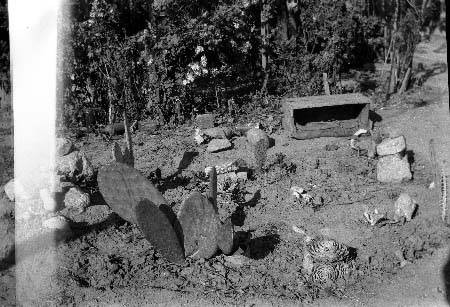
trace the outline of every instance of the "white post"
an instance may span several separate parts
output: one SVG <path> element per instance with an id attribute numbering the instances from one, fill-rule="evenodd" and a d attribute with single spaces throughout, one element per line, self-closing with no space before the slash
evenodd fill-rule
<path id="1" fill-rule="evenodd" d="M 50 278 L 56 266 L 54 256 L 47 247 L 46 243 L 52 244 L 55 238 L 51 236 L 44 242 L 39 240 L 38 227 L 26 222 L 26 217 L 29 213 L 39 209 L 39 189 L 43 182 L 48 182 L 53 178 L 50 169 L 54 166 L 55 158 L 56 80 L 57 24 L 57 16 L 60 0 L 8 0 L 12 87 L 12 99 L 14 114 L 14 164 L 15 180 L 19 182 L 23 188 L 19 189 L 16 184 L 16 296 L 19 305 L 26 305 L 38 295 L 52 288 L 52 284 Z"/>

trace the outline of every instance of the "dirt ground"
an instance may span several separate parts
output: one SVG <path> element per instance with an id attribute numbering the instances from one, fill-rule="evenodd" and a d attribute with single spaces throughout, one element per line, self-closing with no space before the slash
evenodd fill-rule
<path id="1" fill-rule="evenodd" d="M 66 214 L 72 221 L 73 236 L 53 246 L 36 245 L 33 253 L 22 261 L 28 264 L 26 275 L 37 284 L 35 289 L 28 288 L 18 294 L 25 300 L 23 305 L 119 305 L 130 306 L 153 305 L 170 306 L 174 305 L 193 306 L 203 305 L 286 306 L 294 305 L 329 306 L 429 306 L 446 305 L 447 292 L 443 272 L 447 263 L 450 229 L 440 221 L 439 197 L 436 189 L 429 189 L 432 178 L 428 149 L 429 138 L 435 138 L 439 145 L 439 155 L 450 161 L 448 146 L 449 134 L 447 71 L 430 77 L 423 86 L 423 92 L 432 94 L 419 105 L 406 103 L 373 110 L 382 118 L 374 124 L 374 132 L 398 131 L 405 135 L 412 165 L 413 181 L 399 184 L 381 184 L 376 181 L 376 161 L 351 149 L 348 138 L 324 138 L 300 141 L 287 138 L 280 126 L 272 135 L 276 143 L 268 152 L 265 173 L 253 176 L 229 193 L 222 193 L 217 197 L 221 220 L 231 216 L 243 256 L 242 262 L 232 262 L 221 253 L 206 261 L 188 260 L 185 265 L 170 264 L 162 258 L 145 239 L 136 226 L 123 221 L 95 196 L 87 212 L 77 215 Z M 207 152 L 205 145 L 198 146 L 193 142 L 193 127 L 181 127 L 175 131 L 160 131 L 152 136 L 139 131 L 134 135 L 136 168 L 153 181 L 177 213 L 182 201 L 194 190 L 205 192 L 208 184 L 199 175 L 205 167 L 240 158 L 252 163 L 251 151 L 244 137 L 235 137 L 232 150 L 212 154 Z M 351 277 L 333 288 L 321 289 L 308 281 L 302 271 L 303 237 L 292 230 L 292 226 L 302 227 L 309 233 L 329 236 L 356 249 Z M 388 225 L 370 226 L 363 218 L 363 211 L 377 209 L 392 215 L 394 202 L 402 191 L 416 199 L 419 208 L 413 219 L 403 225 Z M 112 143 L 92 135 L 77 141 L 77 146 L 86 153 L 96 168 L 110 162 Z M 429 43 L 420 44 L 416 60 L 428 65 L 446 61 L 446 53 L 435 52 L 446 40 L 437 34 Z M 0 305 L 14 305 L 15 291 L 14 287 L 15 265 L 9 265 L 0 272 Z M 289 193 L 290 186 L 302 186 L 314 199 L 309 203 L 296 200 Z M 186 151 L 196 153 L 188 168 L 177 174 L 177 165 Z M 410 263 L 402 268 L 395 254 L 399 249 Z M 54 269 L 43 275 L 42 268 L 53 264 Z M 1 183 L 10 178 L 11 173 L 5 173 Z M 37 281 L 45 279 L 52 281 L 41 285 Z M 272 114 L 276 123 L 281 114 Z M 4 220 L 11 214 L 3 213 Z"/>

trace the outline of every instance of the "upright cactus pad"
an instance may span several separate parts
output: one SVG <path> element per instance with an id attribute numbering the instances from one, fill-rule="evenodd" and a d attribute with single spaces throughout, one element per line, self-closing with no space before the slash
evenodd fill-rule
<path id="1" fill-rule="evenodd" d="M 167 207 L 167 202 L 159 191 L 137 170 L 123 163 L 114 162 L 101 168 L 98 173 L 98 183 L 102 196 L 111 209 L 124 219 L 132 223 L 136 224 L 137 220 L 135 214 L 135 208 L 142 200 L 147 199 L 159 207 Z M 170 216 L 170 212 L 165 212 L 172 224 L 175 218 Z"/>
<path id="2" fill-rule="evenodd" d="M 135 209 L 138 225 L 147 240 L 158 250 L 162 256 L 171 262 L 176 263 L 180 263 L 184 262 L 184 253 L 178 237 L 171 223 L 163 212 L 155 204 L 148 200 L 144 199 L 138 203 Z"/>
<path id="3" fill-rule="evenodd" d="M 205 258 L 206 259 L 212 257 L 217 251 L 217 235 L 220 222 L 216 211 L 212 203 L 204 196 L 198 192 L 193 192 L 189 197 L 184 200 L 178 213 L 178 219 L 182 228 L 184 248 L 186 257 L 191 257 L 195 259 Z"/>

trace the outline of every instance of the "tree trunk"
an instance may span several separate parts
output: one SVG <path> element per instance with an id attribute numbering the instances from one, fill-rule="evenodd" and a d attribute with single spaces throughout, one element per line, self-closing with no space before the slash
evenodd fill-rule
<path id="1" fill-rule="evenodd" d="M 282 6 L 280 19 L 281 37 L 283 41 L 287 41 L 289 39 L 288 32 L 288 14 L 286 4 L 287 3 L 283 0 L 282 1 Z"/>
<path id="2" fill-rule="evenodd" d="M 267 44 L 268 24 L 266 19 L 264 10 L 265 10 L 264 6 L 265 2 L 263 0 L 261 3 L 260 20 L 261 18 L 261 37 L 262 41 L 261 54 L 261 62 L 262 70 L 264 75 L 264 79 L 261 91 L 263 92 L 266 90 L 267 80 L 268 79 L 267 70 L 268 57 L 266 48 Z"/>
<path id="3" fill-rule="evenodd" d="M 324 90 L 326 95 L 330 95 L 331 94 L 330 91 L 328 80 L 328 78 L 327 73 L 323 73 L 323 80 Z"/>
<path id="4" fill-rule="evenodd" d="M 109 106 L 108 123 L 110 125 L 112 125 L 115 121 L 115 108 L 111 93 L 110 92 L 108 89 Z"/>
<path id="5" fill-rule="evenodd" d="M 399 91 L 399 94 L 401 94 L 405 92 L 408 86 L 410 77 L 411 75 L 411 67 L 408 67 L 408 68 L 403 79 L 401 87 Z"/>

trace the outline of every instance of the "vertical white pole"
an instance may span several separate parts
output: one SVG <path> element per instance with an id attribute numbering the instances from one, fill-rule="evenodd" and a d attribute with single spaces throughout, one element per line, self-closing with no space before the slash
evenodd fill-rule
<path id="1" fill-rule="evenodd" d="M 12 97 L 14 117 L 14 166 L 15 178 L 23 187 L 20 192 L 16 185 L 16 297 L 20 305 L 26 305 L 29 300 L 29 295 L 35 295 L 52 287 L 49 275 L 54 271 L 56 264 L 51 254 L 46 253 L 45 248 L 40 248 L 38 241 L 40 225 L 34 225 L 24 218 L 30 211 L 39 210 L 39 187 L 52 176 L 48 171 L 54 165 L 55 153 L 56 65 L 57 37 L 57 14 L 61 0 L 8 0 L 11 62 Z"/>

